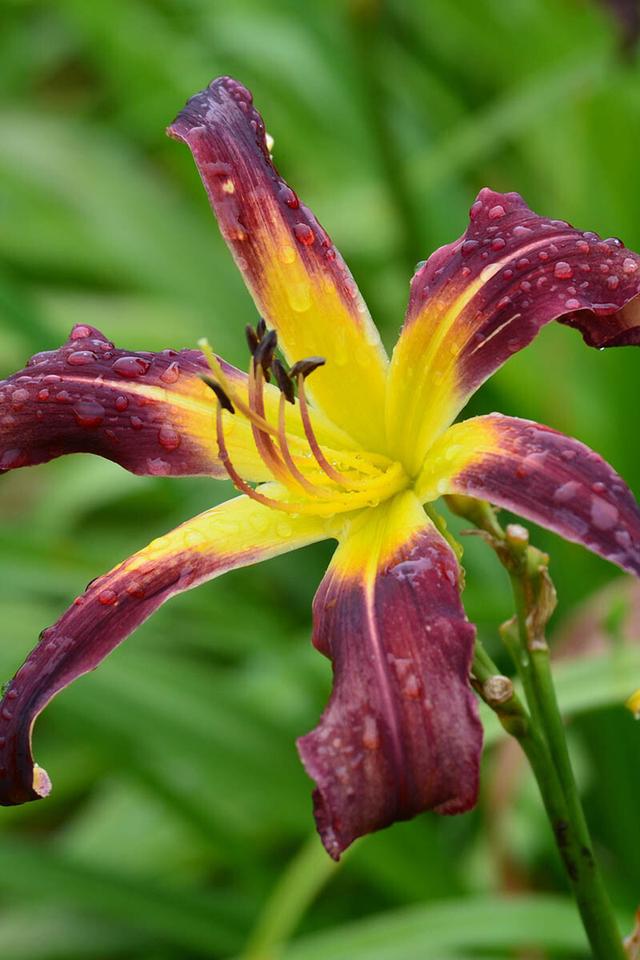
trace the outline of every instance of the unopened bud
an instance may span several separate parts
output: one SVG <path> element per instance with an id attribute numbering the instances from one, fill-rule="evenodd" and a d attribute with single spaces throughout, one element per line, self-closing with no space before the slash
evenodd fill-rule
<path id="1" fill-rule="evenodd" d="M 626 706 L 632 713 L 636 719 L 640 720 L 640 689 L 638 689 L 630 696 L 626 702 Z"/>
<path id="2" fill-rule="evenodd" d="M 527 529 L 521 525 L 516 523 L 507 525 L 505 533 L 509 545 L 518 549 L 523 550 L 528 546 L 529 540 L 529 533 Z"/>
<path id="3" fill-rule="evenodd" d="M 490 706 L 498 706 L 505 703 L 512 698 L 514 692 L 512 680 L 508 677 L 503 675 L 494 675 L 485 681 L 482 690 L 484 698 Z"/>

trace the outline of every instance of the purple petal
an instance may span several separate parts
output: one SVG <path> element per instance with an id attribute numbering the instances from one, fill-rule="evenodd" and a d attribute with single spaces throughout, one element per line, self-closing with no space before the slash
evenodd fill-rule
<path id="1" fill-rule="evenodd" d="M 580 442 L 534 422 L 493 414 L 464 421 L 451 427 L 430 451 L 420 485 L 426 499 L 434 499 L 441 494 L 456 493 L 484 499 L 510 510 L 559 534 L 568 540 L 577 542 L 628 571 L 640 577 L 640 509 L 631 491 L 616 471 L 596 453 Z"/>
<path id="2" fill-rule="evenodd" d="M 200 351 L 166 350 L 159 354 L 119 350 L 98 331 L 85 325 L 77 325 L 62 348 L 33 356 L 24 369 L 0 383 L 0 472 L 49 461 L 64 454 L 79 452 L 98 454 L 139 475 L 206 475 L 227 476 L 219 460 L 215 435 L 216 398 L 199 377 L 210 370 Z M 230 439 L 232 456 L 247 478 L 259 480 L 270 477 L 251 440 L 250 428 L 240 423 Z M 238 371 L 226 366 L 227 374 L 242 384 L 247 378 Z"/>
<path id="3" fill-rule="evenodd" d="M 268 150 L 263 119 L 253 105 L 251 93 L 233 78 L 222 76 L 191 98 L 168 130 L 169 135 L 186 143 L 193 155 L 219 226 L 253 297 L 260 314 L 277 331 L 280 343 L 291 363 L 317 354 L 327 359 L 308 384 L 312 396 L 329 418 L 361 443 L 378 444 L 383 417 L 387 360 L 378 333 L 346 264 L 321 225 L 277 172 Z"/>
<path id="4" fill-rule="evenodd" d="M 219 506 L 180 526 L 93 582 L 54 625 L 43 632 L 39 642 L 9 685 L 0 704 L 0 805 L 13 805 L 47 796 L 51 784 L 45 772 L 32 761 L 31 732 L 36 718 L 53 696 L 78 677 L 93 669 L 162 604 L 172 596 L 237 567 L 246 566 L 324 538 L 324 523 L 313 518 L 287 519 L 288 534 L 283 537 L 281 514 L 246 498 L 241 497 Z"/>
<path id="5" fill-rule="evenodd" d="M 414 275 L 405 323 L 392 361 L 389 423 L 403 421 L 413 449 L 404 453 L 417 470 L 430 444 L 452 422 L 474 391 L 514 353 L 528 345 L 544 325 L 555 319 L 580 330 L 588 346 L 607 347 L 640 344 L 640 258 L 615 239 L 601 240 L 595 233 L 578 231 L 567 223 L 538 216 L 528 208 L 518 193 L 500 194 L 484 188 L 472 206 L 470 225 L 459 240 L 437 251 Z"/>
<path id="6" fill-rule="evenodd" d="M 368 522 L 341 544 L 314 600 L 314 645 L 333 661 L 334 690 L 318 727 L 298 741 L 299 752 L 309 775 L 317 782 L 313 805 L 321 838 L 330 855 L 336 859 L 355 838 L 426 810 L 452 814 L 467 810 L 476 803 L 482 734 L 475 699 L 467 683 L 476 631 L 466 618 L 460 601 L 459 568 L 451 549 L 425 517 L 411 494 L 389 508 L 382 507 L 368 518 Z M 381 513 L 389 518 L 386 537 L 380 542 Z"/>

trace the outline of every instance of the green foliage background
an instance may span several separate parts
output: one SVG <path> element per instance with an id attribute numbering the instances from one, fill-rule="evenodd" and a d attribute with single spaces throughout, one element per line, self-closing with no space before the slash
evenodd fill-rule
<path id="1" fill-rule="evenodd" d="M 228 359 L 244 364 L 243 324 L 255 320 L 254 308 L 222 243 L 188 152 L 162 135 L 185 99 L 219 73 L 232 73 L 250 87 L 274 137 L 276 162 L 331 233 L 349 261 L 390 346 L 401 323 L 413 263 L 461 233 L 477 189 L 519 190 L 535 209 L 640 246 L 640 76 L 636 62 L 619 56 L 616 26 L 601 6 L 586 0 L 400 0 L 394 3 L 280 0 L 55 0 L 1 0 L 0 5 L 0 373 L 10 373 L 35 351 L 58 346 L 74 322 L 89 322 L 131 350 L 188 347 L 205 334 Z M 480 807 L 463 818 L 422 817 L 360 842 L 338 870 L 329 863 L 313 833 L 308 782 L 296 758 L 294 738 L 314 726 L 329 693 L 329 665 L 310 648 L 310 603 L 330 551 L 323 546 L 237 573 L 171 602 L 94 674 L 80 681 L 51 706 L 38 725 L 35 750 L 55 782 L 48 802 L 0 812 L 0 951 L 11 960 L 180 960 L 241 956 L 248 960 L 412 960 L 514 957 L 532 943 L 550 957 L 586 957 L 584 944 L 530 777 L 500 748 L 497 728 L 490 724 Z M 45 626 L 54 621 L 85 583 L 159 534 L 230 494 L 222 483 L 133 478 L 108 462 L 74 457 L 3 477 L 0 486 L 0 676 L 9 677 Z M 562 666 L 561 684 L 580 781 L 609 887 L 626 928 L 640 897 L 640 730 L 620 703 L 640 681 L 640 654 L 613 645 L 596 660 Z M 594 446 L 640 491 L 637 351 L 589 352 L 571 330 L 558 327 L 514 359 L 473 399 L 473 412 L 494 410 L 539 419 Z M 493 650 L 497 624 L 511 614 L 504 576 L 481 543 L 466 542 L 467 608 Z M 556 624 L 618 572 L 580 549 L 538 531 L 535 540 L 549 550 L 561 600 Z"/>

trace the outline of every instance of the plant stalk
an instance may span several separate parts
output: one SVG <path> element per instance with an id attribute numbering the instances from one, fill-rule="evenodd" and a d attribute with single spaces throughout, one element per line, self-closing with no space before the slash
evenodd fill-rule
<path id="1" fill-rule="evenodd" d="M 472 521 L 482 532 L 509 573 L 517 615 L 501 629 L 501 635 L 520 675 L 527 708 L 514 692 L 499 703 L 492 702 L 491 694 L 499 671 L 479 642 L 476 646 L 473 668 L 473 684 L 485 701 L 497 714 L 504 728 L 519 741 L 533 771 L 565 870 L 578 907 L 594 960 L 628 960 L 601 874 L 593 853 L 591 838 L 572 768 L 564 726 L 555 691 L 544 629 L 555 605 L 555 592 L 547 571 L 548 557 L 529 545 L 528 532 L 517 524 L 502 530 L 490 505 L 466 502 L 467 498 L 456 498 L 450 505 L 454 511 Z"/>

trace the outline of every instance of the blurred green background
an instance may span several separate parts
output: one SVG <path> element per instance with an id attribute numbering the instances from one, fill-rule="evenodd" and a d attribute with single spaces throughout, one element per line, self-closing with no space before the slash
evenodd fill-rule
<path id="1" fill-rule="evenodd" d="M 55 0 L 0 3 L 0 375 L 19 368 L 32 353 L 61 344 L 76 321 L 98 325 L 123 348 L 191 347 L 204 334 L 230 360 L 244 364 L 243 324 L 256 320 L 254 309 L 218 233 L 188 151 L 162 134 L 187 97 L 221 73 L 231 73 L 251 88 L 273 136 L 277 165 L 319 216 L 351 265 L 390 346 L 401 324 L 413 263 L 462 232 L 477 189 L 518 190 L 537 211 L 640 245 L 640 72 L 609 9 L 590 0 L 406 0 L 393 3 L 280 0 Z M 11 960 L 250 958 L 254 960 L 428 960 L 588 955 L 531 779 L 490 723 L 481 802 L 475 813 L 447 820 L 428 815 L 359 842 L 338 870 L 327 859 L 313 833 L 309 783 L 298 762 L 293 739 L 314 726 L 329 693 L 329 666 L 310 646 L 310 603 L 331 549 L 323 545 L 220 580 L 171 602 L 100 668 L 60 697 L 37 725 L 36 753 L 55 780 L 51 800 L 0 813 L 0 950 Z M 229 495 L 227 486 L 205 480 L 135 479 L 108 462 L 72 457 L 0 480 L 0 676 L 9 678 L 44 627 L 54 621 L 86 582 L 172 526 Z M 610 632 L 596 658 L 563 662 L 558 677 L 578 773 L 608 885 L 626 929 L 640 898 L 640 728 L 620 704 L 640 681 L 640 653 L 616 596 L 602 605 Z M 539 419 L 594 446 L 640 491 L 637 351 L 588 351 L 574 332 L 558 326 L 513 360 L 473 399 L 472 408 Z M 505 580 L 489 550 L 471 539 L 465 542 L 466 608 L 497 657 L 496 628 L 511 612 Z M 618 572 L 578 548 L 536 530 L 535 541 L 550 550 L 560 600 L 555 629 Z"/>

